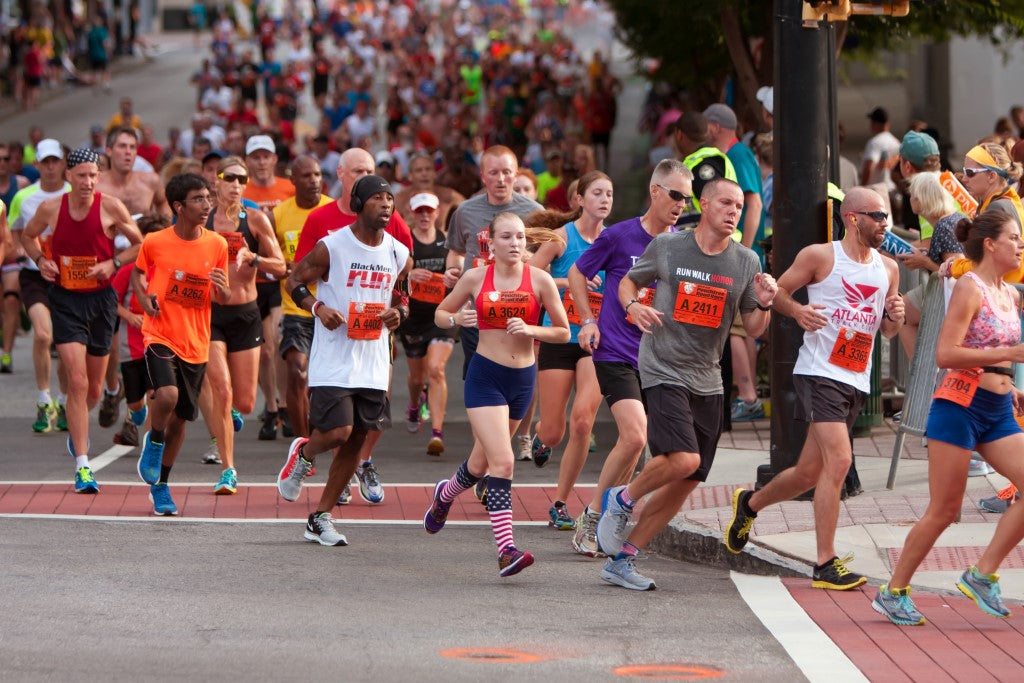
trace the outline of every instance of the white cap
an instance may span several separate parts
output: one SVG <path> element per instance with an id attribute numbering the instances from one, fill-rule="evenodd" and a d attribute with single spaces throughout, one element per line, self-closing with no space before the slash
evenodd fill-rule
<path id="1" fill-rule="evenodd" d="M 53 157 L 54 158 L 63 159 L 64 155 L 62 146 L 56 139 L 48 138 L 40 141 L 36 146 L 36 158 L 41 161 L 44 159 Z"/>
<path id="2" fill-rule="evenodd" d="M 756 94 L 757 99 L 769 113 L 773 115 L 773 106 L 774 102 L 773 93 L 773 87 L 769 86 L 764 86 L 759 88 Z"/>
<path id="3" fill-rule="evenodd" d="M 255 135 L 248 138 L 245 152 L 247 156 L 259 150 L 265 150 L 276 154 L 276 147 L 271 137 L 264 135 Z"/>
<path id="4" fill-rule="evenodd" d="M 382 150 L 375 155 L 375 165 L 379 165 L 385 163 L 390 164 L 393 169 L 396 165 L 395 158 L 390 152 L 386 150 Z"/>
<path id="5" fill-rule="evenodd" d="M 411 210 L 416 211 L 423 207 L 428 207 L 435 210 L 439 207 L 439 200 L 437 196 L 431 193 L 419 193 L 414 195 L 410 199 L 410 206 Z"/>

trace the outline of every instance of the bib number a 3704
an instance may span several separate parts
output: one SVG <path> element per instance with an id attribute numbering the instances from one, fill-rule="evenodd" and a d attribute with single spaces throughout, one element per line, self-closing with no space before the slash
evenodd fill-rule
<path id="1" fill-rule="evenodd" d="M 981 373 L 980 369 L 958 369 L 947 371 L 935 392 L 933 398 L 945 399 L 964 407 L 968 407 L 971 403 L 979 385 Z"/>

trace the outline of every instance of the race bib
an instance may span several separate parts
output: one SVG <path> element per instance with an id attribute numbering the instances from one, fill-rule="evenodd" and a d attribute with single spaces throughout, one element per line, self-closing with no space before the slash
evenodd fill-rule
<path id="1" fill-rule="evenodd" d="M 444 299 L 445 293 L 445 289 L 443 281 L 443 275 L 438 273 L 433 273 L 430 280 L 423 282 L 410 280 L 410 297 L 416 300 L 432 304 L 439 304 Z"/>
<path id="2" fill-rule="evenodd" d="M 99 285 L 96 277 L 89 277 L 88 273 L 97 263 L 97 256 L 60 256 L 59 264 L 60 285 L 64 288 L 70 290 L 96 289 Z"/>
<path id="3" fill-rule="evenodd" d="M 385 309 L 384 303 L 358 302 L 350 302 L 347 323 L 347 335 L 349 339 L 368 340 L 380 339 L 384 325 L 380 315 Z"/>
<path id="4" fill-rule="evenodd" d="M 933 396 L 936 399 L 945 399 L 964 407 L 969 407 L 978 388 L 981 372 L 976 369 L 958 369 L 956 370 L 948 370 L 939 385 Z"/>
<path id="5" fill-rule="evenodd" d="M 646 306 L 653 306 L 654 296 L 656 288 L 652 287 L 650 288 L 641 288 L 637 295 L 637 302 Z M 632 324 L 634 322 L 631 316 L 627 313 L 626 321 Z"/>
<path id="6" fill-rule="evenodd" d="M 485 258 L 477 257 L 473 259 L 473 267 L 476 268 L 486 267 L 490 265 L 493 261 L 489 258 Z"/>
<path id="7" fill-rule="evenodd" d="M 566 311 L 569 324 L 582 325 L 582 319 L 573 299 L 570 291 L 566 289 L 563 296 L 563 305 Z M 596 292 L 588 292 L 588 301 L 595 320 L 599 316 L 603 295 Z"/>
<path id="8" fill-rule="evenodd" d="M 477 236 L 478 240 L 479 256 L 486 261 L 489 261 L 491 257 L 489 237 L 489 230 L 486 229 L 479 231 Z"/>
<path id="9" fill-rule="evenodd" d="M 233 264 L 234 263 L 238 253 L 245 244 L 245 239 L 241 232 L 236 231 L 232 232 L 222 233 L 217 233 L 226 239 L 228 246 L 228 257 L 229 263 Z"/>
<path id="10" fill-rule="evenodd" d="M 530 295 L 526 292 L 516 290 L 512 291 L 490 291 L 483 298 L 483 320 L 492 327 L 505 329 L 509 318 L 526 318 L 529 308 Z"/>
<path id="11" fill-rule="evenodd" d="M 727 295 L 727 289 L 701 284 L 682 281 L 679 285 L 672 318 L 678 322 L 713 328 L 717 328 L 721 326 Z"/>
<path id="12" fill-rule="evenodd" d="M 829 363 L 854 372 L 862 372 L 866 370 L 872 350 L 873 342 L 873 336 L 866 333 L 854 331 L 844 327 L 840 331 L 829 358 Z"/>
<path id="13" fill-rule="evenodd" d="M 291 230 L 283 232 L 284 242 L 284 255 L 287 261 L 293 262 L 295 255 L 300 234 L 300 231 Z"/>
<path id="14" fill-rule="evenodd" d="M 211 282 L 208 277 L 178 270 L 173 272 L 163 296 L 165 301 L 177 304 L 186 308 L 203 308 L 208 306 Z"/>

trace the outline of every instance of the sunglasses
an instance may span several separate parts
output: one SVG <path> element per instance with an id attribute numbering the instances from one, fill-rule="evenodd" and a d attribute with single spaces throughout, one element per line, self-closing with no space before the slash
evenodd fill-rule
<path id="1" fill-rule="evenodd" d="M 871 211 L 867 212 L 861 211 L 857 211 L 853 213 L 870 217 L 873 220 L 877 222 L 884 222 L 888 220 L 889 214 L 883 211 Z"/>
<path id="2" fill-rule="evenodd" d="M 217 177 L 226 182 L 229 183 L 237 181 L 240 185 L 246 185 L 248 181 L 248 176 L 243 174 L 237 174 L 219 173 Z"/>
<path id="3" fill-rule="evenodd" d="M 6 162 L 10 160 L 10 157 L 8 156 L 0 156 L 0 162 Z"/>
<path id="4" fill-rule="evenodd" d="M 671 189 L 656 183 L 657 186 L 666 192 L 672 201 L 677 202 L 684 202 L 689 204 L 692 199 L 692 195 L 687 195 L 677 190 Z"/>
<path id="5" fill-rule="evenodd" d="M 983 173 L 994 172 L 990 169 L 964 168 L 963 171 L 964 176 L 968 178 L 972 178 L 976 175 Z"/>

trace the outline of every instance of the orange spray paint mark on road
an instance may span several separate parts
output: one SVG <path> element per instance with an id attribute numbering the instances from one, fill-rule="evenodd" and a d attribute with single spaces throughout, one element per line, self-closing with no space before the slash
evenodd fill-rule
<path id="1" fill-rule="evenodd" d="M 692 665 L 670 665 L 634 665 L 617 667 L 611 671 L 617 676 L 656 680 L 676 680 L 680 681 L 703 680 L 719 678 L 725 675 L 724 671 L 715 668 Z"/>
<path id="2" fill-rule="evenodd" d="M 518 650 L 506 649 L 471 648 L 460 648 L 440 651 L 441 656 L 452 659 L 462 659 L 480 662 L 497 663 L 532 663 L 545 660 L 545 657 L 535 654 Z"/>

